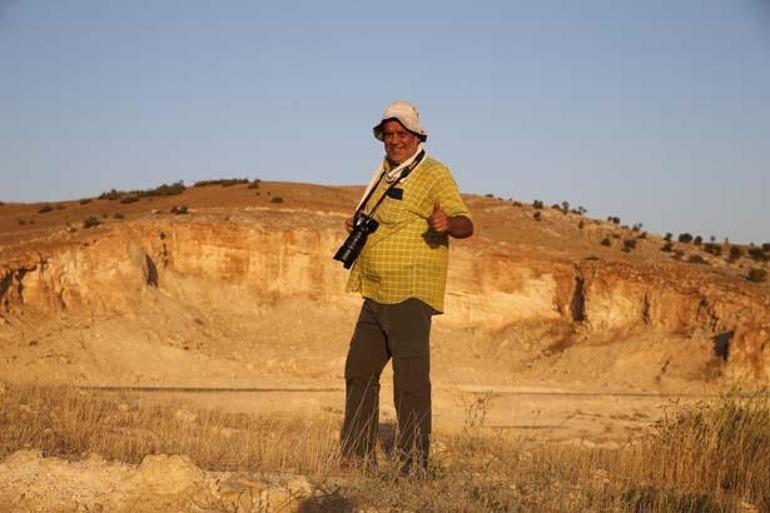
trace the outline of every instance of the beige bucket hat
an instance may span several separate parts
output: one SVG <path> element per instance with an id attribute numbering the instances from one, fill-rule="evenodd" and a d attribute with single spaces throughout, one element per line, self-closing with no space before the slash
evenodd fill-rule
<path id="1" fill-rule="evenodd" d="M 421 141 L 425 142 L 427 138 L 427 133 L 421 123 L 417 109 L 414 105 L 406 101 L 400 100 L 388 105 L 383 114 L 380 123 L 373 128 L 374 135 L 376 139 L 383 141 L 384 137 L 383 125 L 385 121 L 393 119 L 397 120 L 408 130 L 416 134 Z"/>

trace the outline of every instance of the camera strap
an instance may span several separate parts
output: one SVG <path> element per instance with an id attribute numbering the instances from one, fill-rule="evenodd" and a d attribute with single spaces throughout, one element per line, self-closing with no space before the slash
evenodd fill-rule
<path id="1" fill-rule="evenodd" d="M 390 183 L 373 207 L 371 209 L 367 215 L 371 218 L 379 206 L 388 195 L 389 191 L 393 189 L 396 185 L 411 174 L 411 173 L 422 161 L 425 155 L 425 151 L 423 149 L 414 159 L 400 174 L 397 179 Z M 365 208 L 369 200 L 379 186 L 383 178 L 386 176 L 387 172 L 383 171 L 374 186 L 361 205 L 361 211 Z"/>

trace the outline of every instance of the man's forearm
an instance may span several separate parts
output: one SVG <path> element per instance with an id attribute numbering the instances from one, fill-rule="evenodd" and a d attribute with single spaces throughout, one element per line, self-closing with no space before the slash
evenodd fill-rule
<path id="1" fill-rule="evenodd" d="M 470 219 L 464 216 L 454 216 L 448 218 L 449 224 L 447 231 L 448 234 L 454 238 L 461 239 L 469 237 L 473 234 L 474 227 Z"/>

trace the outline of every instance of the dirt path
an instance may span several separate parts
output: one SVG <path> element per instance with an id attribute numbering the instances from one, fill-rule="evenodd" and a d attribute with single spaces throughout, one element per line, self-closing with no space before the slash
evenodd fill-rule
<path id="1" fill-rule="evenodd" d="M 588 446 L 616 447 L 632 441 L 651 430 L 656 420 L 684 405 L 718 399 L 717 394 L 671 394 L 631 391 L 601 391 L 527 386 L 515 387 L 439 386 L 434 388 L 434 425 L 437 433 L 452 433 L 470 426 L 494 434 L 517 437 L 527 441 L 548 441 L 578 444 Z M 296 415 L 333 414 L 341 420 L 343 415 L 344 389 L 340 386 L 323 386 L 247 387 L 177 387 L 139 386 L 81 387 L 81 389 L 102 394 L 130 394 L 152 403 L 183 405 L 189 408 L 215 409 L 227 412 L 272 415 Z M 392 401 L 392 386 L 384 384 L 381 391 L 381 423 L 394 424 L 396 416 Z"/>

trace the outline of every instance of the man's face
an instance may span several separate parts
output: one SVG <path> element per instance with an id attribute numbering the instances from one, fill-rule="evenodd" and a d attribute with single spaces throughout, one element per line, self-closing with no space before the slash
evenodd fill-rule
<path id="1" fill-rule="evenodd" d="M 390 162 L 396 165 L 400 164 L 410 157 L 415 153 L 420 142 L 419 138 L 413 133 L 409 131 L 397 120 L 387 120 L 383 126 L 383 136 L 386 155 Z"/>

